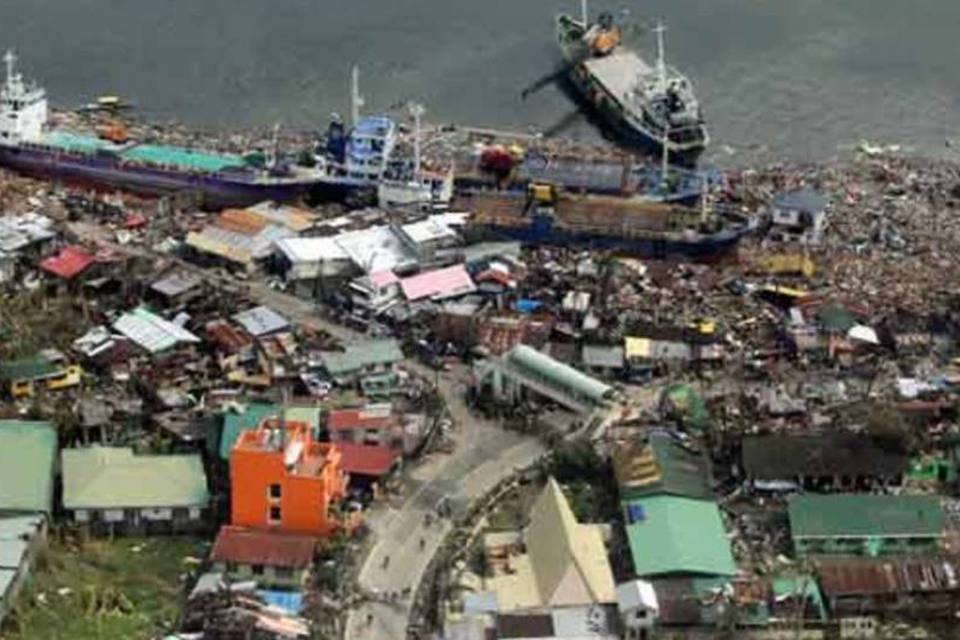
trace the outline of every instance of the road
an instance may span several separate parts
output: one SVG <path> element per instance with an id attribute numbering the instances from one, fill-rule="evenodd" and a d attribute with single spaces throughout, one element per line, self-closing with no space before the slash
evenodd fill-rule
<path id="1" fill-rule="evenodd" d="M 398 510 L 386 508 L 375 511 L 369 519 L 377 541 L 360 569 L 359 586 L 368 593 L 415 592 L 425 569 L 452 525 L 447 519 L 435 520 L 430 526 L 424 526 L 425 515 L 432 514 L 438 501 L 447 496 L 455 508 L 465 506 L 488 491 L 515 469 L 527 466 L 546 451 L 536 439 L 505 431 L 495 422 L 480 419 L 469 413 L 464 403 L 464 388 L 454 376 L 446 375 L 440 379 L 440 390 L 458 427 L 455 433 L 456 447 L 448 457 L 431 461 L 416 470 L 413 476 L 419 487 Z M 401 640 L 405 638 L 411 600 L 409 596 L 390 603 L 370 602 L 349 613 L 344 637 L 354 640 Z"/>
<path id="2" fill-rule="evenodd" d="M 367 514 L 367 521 L 375 537 L 375 544 L 362 564 L 358 579 L 360 588 L 368 593 L 415 592 L 425 569 L 451 526 L 449 520 L 435 518 L 430 526 L 424 526 L 425 516 L 432 513 L 439 500 L 447 497 L 454 508 L 465 507 L 492 488 L 515 469 L 527 466 L 546 452 L 537 439 L 504 430 L 497 422 L 480 418 L 470 413 L 465 403 L 468 372 L 463 366 L 436 376 L 433 371 L 415 361 L 407 360 L 404 365 L 429 380 L 435 379 L 455 425 L 452 436 L 455 445 L 451 454 L 437 454 L 415 466 L 409 473 L 415 489 L 398 510 L 386 505 L 379 505 Z M 215 286 L 229 285 L 246 289 L 250 298 L 279 312 L 294 324 L 325 332 L 344 343 L 364 338 L 363 334 L 321 317 L 315 304 L 271 288 L 258 281 L 242 282 L 217 271 L 202 268 L 169 255 L 156 253 L 144 248 L 117 244 L 104 227 L 83 223 L 70 223 L 70 231 L 79 238 L 99 244 L 122 254 L 151 256 L 171 261 Z M 391 603 L 371 602 L 348 614 L 345 637 L 351 640 L 401 640 L 405 638 L 411 597 Z"/>

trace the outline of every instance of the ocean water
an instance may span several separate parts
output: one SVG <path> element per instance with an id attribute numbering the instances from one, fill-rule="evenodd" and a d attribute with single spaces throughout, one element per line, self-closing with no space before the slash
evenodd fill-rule
<path id="1" fill-rule="evenodd" d="M 0 47 L 16 47 L 26 74 L 43 82 L 56 106 L 77 106 L 103 93 L 117 93 L 137 102 L 149 115 L 207 127 L 231 129 L 277 123 L 297 128 L 324 127 L 331 112 L 348 112 L 350 66 L 361 68 L 361 87 L 370 110 L 384 109 L 410 98 L 426 104 L 429 121 L 520 129 L 547 128 L 566 121 L 562 134 L 588 140 L 597 136 L 590 125 L 574 115 L 568 97 L 552 86 L 521 102 L 520 90 L 559 63 L 553 41 L 552 18 L 558 11 L 579 11 L 577 2 L 567 0 L 217 0 L 0 0 Z M 696 84 L 714 138 L 710 158 L 725 165 L 780 158 L 798 161 L 830 158 L 851 150 L 860 139 L 893 144 L 924 154 L 960 154 L 945 141 L 960 137 L 959 2 L 950 0 L 661 0 L 629 3 L 597 0 L 590 11 L 607 10 L 624 17 L 633 42 L 652 55 L 651 23 L 660 18 L 667 24 L 667 60 L 685 71 Z"/>

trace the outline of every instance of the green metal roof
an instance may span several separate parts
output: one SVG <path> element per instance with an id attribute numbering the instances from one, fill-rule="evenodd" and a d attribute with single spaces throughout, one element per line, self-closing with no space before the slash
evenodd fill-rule
<path id="1" fill-rule="evenodd" d="M 640 447 L 619 448 L 614 453 L 614 468 L 617 473 L 621 496 L 626 499 L 635 499 L 646 496 L 666 494 L 708 500 L 712 500 L 714 496 L 711 483 L 709 462 L 702 453 L 698 454 L 681 446 L 668 432 L 652 432 L 649 437 L 649 443 L 660 479 L 656 481 L 644 483 L 637 478 L 635 472 L 642 471 L 635 468 L 645 451 Z"/>
<path id="2" fill-rule="evenodd" d="M 267 403 L 251 403 L 244 406 L 242 411 L 226 410 L 223 415 L 223 426 L 220 439 L 219 455 L 222 460 L 229 460 L 231 452 L 241 433 L 255 428 L 267 417 L 279 415 L 281 407 L 277 404 Z"/>
<path id="3" fill-rule="evenodd" d="M 59 367 L 46 359 L 37 357 L 0 363 L 0 380 L 32 380 L 50 376 L 59 371 Z"/>
<path id="4" fill-rule="evenodd" d="M 830 495 L 797 495 L 789 502 L 789 515 L 792 534 L 795 538 L 812 537 L 875 537 L 908 536 L 932 537 L 940 535 L 944 526 L 944 514 L 939 497 L 930 495 L 903 495 L 834 494 Z"/>
<path id="5" fill-rule="evenodd" d="M 27 511 L 50 512 L 52 508 L 53 484 L 57 447 L 57 433 L 52 423 L 14 420 L 0 420 L 0 511 Z"/>
<path id="6" fill-rule="evenodd" d="M 321 356 L 324 369 L 332 376 L 338 376 L 353 373 L 370 366 L 390 364 L 403 360 L 403 354 L 397 341 L 393 339 L 383 339 L 379 340 L 372 340 L 348 344 L 343 352 L 325 352 Z"/>
<path id="7" fill-rule="evenodd" d="M 303 422 L 310 425 L 314 437 L 318 437 L 320 433 L 322 409 L 316 406 L 289 406 L 284 409 L 284 417 L 286 421 L 293 422 Z"/>
<path id="8" fill-rule="evenodd" d="M 198 507 L 205 506 L 209 500 L 205 473 L 200 454 L 176 455 L 134 455 L 131 448 L 113 448 L 96 446 L 84 449 L 67 449 L 62 451 L 63 501 L 65 509 L 96 509 Z"/>
<path id="9" fill-rule="evenodd" d="M 234 156 L 195 151 L 181 147 L 158 145 L 138 145 L 120 153 L 123 158 L 156 165 L 166 165 L 207 172 L 215 172 L 230 167 L 244 166 L 242 158 Z"/>
<path id="10" fill-rule="evenodd" d="M 586 397 L 596 402 L 600 402 L 609 395 L 613 388 L 581 372 L 542 353 L 531 347 L 522 344 L 516 346 L 510 353 L 509 358 L 512 363 L 537 373 L 558 385 L 569 388 Z"/>
<path id="11" fill-rule="evenodd" d="M 636 575 L 640 577 L 674 574 L 689 574 L 731 576 L 735 574 L 736 568 L 717 504 L 709 501 L 662 495 L 623 502 L 627 517 L 626 531 Z"/>

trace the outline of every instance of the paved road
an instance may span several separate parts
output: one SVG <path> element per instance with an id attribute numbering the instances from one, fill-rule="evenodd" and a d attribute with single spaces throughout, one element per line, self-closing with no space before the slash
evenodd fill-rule
<path id="1" fill-rule="evenodd" d="M 428 563 L 451 526 L 448 520 L 434 520 L 430 526 L 424 526 L 424 516 L 432 512 L 438 500 L 448 497 L 453 505 L 465 506 L 487 491 L 516 468 L 524 467 L 541 456 L 545 450 L 537 440 L 505 431 L 495 422 L 482 420 L 468 413 L 463 401 L 464 391 L 461 384 L 449 375 L 440 379 L 440 389 L 458 426 L 455 436 L 456 448 L 446 459 L 433 461 L 416 470 L 415 477 L 421 484 L 399 510 L 383 509 L 372 514 L 369 520 L 377 541 L 361 568 L 359 579 L 360 587 L 369 593 L 414 592 Z M 371 602 L 349 613 L 345 636 L 351 640 L 401 640 L 405 638 L 411 599 L 407 597 L 391 603 Z"/>

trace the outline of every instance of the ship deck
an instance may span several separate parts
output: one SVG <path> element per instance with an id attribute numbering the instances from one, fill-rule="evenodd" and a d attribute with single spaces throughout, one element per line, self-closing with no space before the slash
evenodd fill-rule
<path id="1" fill-rule="evenodd" d="M 595 79 L 600 84 L 613 96 L 626 105 L 631 102 L 631 96 L 636 88 L 639 77 L 646 76 L 654 71 L 637 53 L 629 49 L 619 48 L 607 56 L 592 58 L 584 62 L 584 66 Z"/>
<path id="2" fill-rule="evenodd" d="M 72 153 L 91 155 L 103 152 L 114 154 L 124 160 L 157 166 L 176 167 L 183 170 L 213 173 L 232 167 L 244 167 L 244 160 L 237 156 L 188 149 L 183 147 L 134 143 L 122 145 L 92 136 L 63 131 L 54 131 L 44 135 L 38 144 Z"/>
<path id="3" fill-rule="evenodd" d="M 671 232 L 697 225 L 700 215 L 698 211 L 672 205 L 635 199 L 612 197 L 574 197 L 562 197 L 553 207 L 556 224 L 574 230 L 629 234 L 633 232 Z M 491 193 L 478 193 L 459 198 L 454 206 L 473 212 L 472 221 L 478 224 L 488 224 L 508 226 L 523 226 L 531 221 L 525 197 Z"/>

